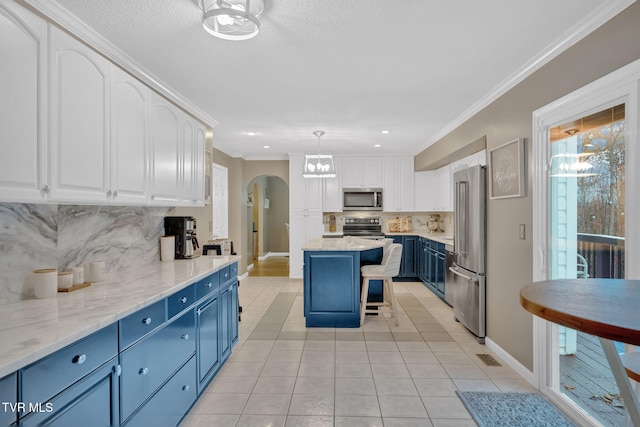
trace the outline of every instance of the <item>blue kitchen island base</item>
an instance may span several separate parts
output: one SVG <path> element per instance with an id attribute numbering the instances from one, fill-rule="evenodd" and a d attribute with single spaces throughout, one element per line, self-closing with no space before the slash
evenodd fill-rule
<path id="1" fill-rule="evenodd" d="M 329 250 L 304 250 L 304 312 L 307 327 L 356 328 L 360 326 L 360 286 L 361 282 L 360 269 L 361 265 L 381 263 L 382 255 L 382 247 L 376 247 L 366 250 L 348 250 L 348 248 L 333 251 Z M 376 292 L 381 294 L 381 284 L 374 285 L 370 294 L 374 300 Z"/>

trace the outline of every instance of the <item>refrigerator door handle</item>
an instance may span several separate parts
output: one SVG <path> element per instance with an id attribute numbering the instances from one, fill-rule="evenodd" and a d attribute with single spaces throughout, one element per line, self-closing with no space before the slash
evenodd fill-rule
<path id="1" fill-rule="evenodd" d="M 467 275 L 463 274 L 459 272 L 455 269 L 453 267 L 449 267 L 449 270 L 456 275 L 457 275 L 469 281 L 476 282 L 480 280 L 476 277 L 471 277 Z"/>
<path id="2" fill-rule="evenodd" d="M 454 249 L 456 255 L 466 255 L 467 251 L 468 217 L 468 182 L 464 181 L 456 181 L 455 196 L 456 200 L 455 205 L 455 218 L 456 220 Z"/>

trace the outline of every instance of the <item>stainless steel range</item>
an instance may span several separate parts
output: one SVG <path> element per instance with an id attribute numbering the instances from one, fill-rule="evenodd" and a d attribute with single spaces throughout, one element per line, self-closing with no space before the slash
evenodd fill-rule
<path id="1" fill-rule="evenodd" d="M 343 236 L 350 236 L 374 239 L 380 239 L 384 238 L 384 234 L 382 231 L 382 222 L 380 217 L 343 217 L 342 221 L 343 225 Z"/>

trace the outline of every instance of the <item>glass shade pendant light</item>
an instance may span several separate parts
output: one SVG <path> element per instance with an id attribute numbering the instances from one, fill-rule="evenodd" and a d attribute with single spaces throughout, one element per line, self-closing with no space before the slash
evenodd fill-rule
<path id="1" fill-rule="evenodd" d="M 320 154 L 320 147 L 319 149 L 320 137 L 326 133 L 323 131 L 314 131 L 313 134 L 317 137 L 318 147 L 318 154 L 309 154 L 305 155 L 303 175 L 304 178 L 335 178 L 336 176 L 335 168 L 332 155 L 330 154 Z"/>
<path id="2" fill-rule="evenodd" d="M 202 18 L 203 28 L 209 33 L 216 37 L 227 40 L 246 40 L 252 38 L 257 35 L 260 29 L 259 15 L 264 11 L 264 4 L 263 0 L 200 0 L 202 11 Z"/>

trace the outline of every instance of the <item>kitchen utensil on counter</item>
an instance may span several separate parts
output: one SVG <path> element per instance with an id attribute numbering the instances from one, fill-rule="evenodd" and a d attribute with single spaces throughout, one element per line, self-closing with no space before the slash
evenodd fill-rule
<path id="1" fill-rule="evenodd" d="M 73 285 L 73 273 L 69 271 L 65 271 L 67 272 L 62 272 L 58 273 L 57 284 L 57 288 L 60 289 L 68 289 L 72 287 Z"/>
<path id="2" fill-rule="evenodd" d="M 175 255 L 176 251 L 175 246 L 175 235 L 170 235 L 168 236 L 160 236 L 160 251 L 161 261 L 166 262 L 175 260 Z"/>
<path id="3" fill-rule="evenodd" d="M 72 267 L 71 270 L 73 277 L 73 285 L 80 285 L 84 283 L 84 267 L 80 266 L 81 267 Z"/>
<path id="4" fill-rule="evenodd" d="M 42 269 L 34 270 L 34 296 L 39 299 L 43 299 L 55 297 L 57 295 L 58 279 L 57 269 L 51 268 L 47 269 Z"/>
<path id="5" fill-rule="evenodd" d="M 332 214 L 333 215 L 329 215 L 329 232 L 336 232 L 336 216 Z"/>
<path id="6" fill-rule="evenodd" d="M 106 267 L 105 262 L 101 261 L 97 261 L 95 262 L 91 262 L 89 272 L 90 270 L 90 278 L 91 282 L 101 282 L 105 280 L 106 271 Z"/>

